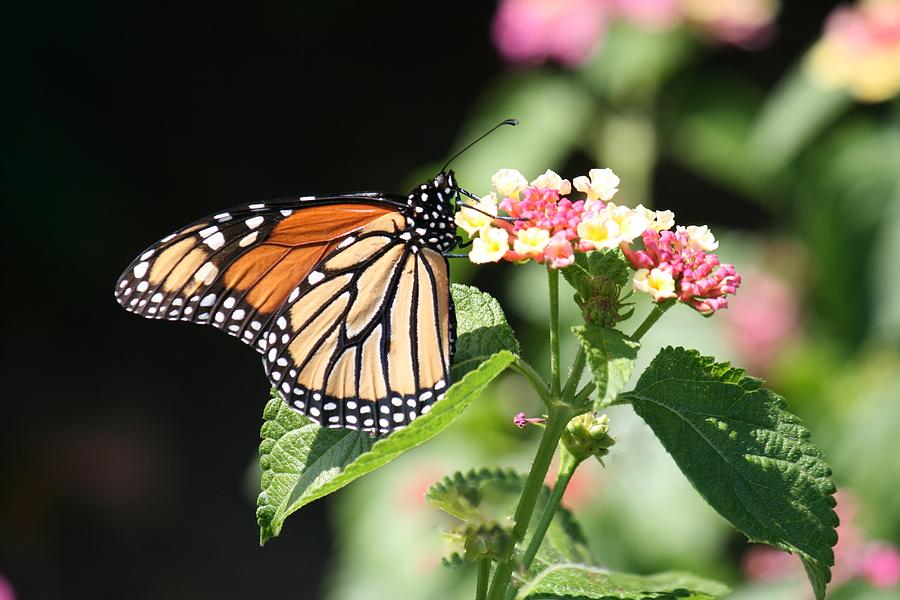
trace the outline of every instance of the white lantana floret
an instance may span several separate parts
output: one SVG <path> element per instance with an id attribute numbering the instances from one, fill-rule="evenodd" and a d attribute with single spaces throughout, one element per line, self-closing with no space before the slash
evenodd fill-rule
<path id="1" fill-rule="evenodd" d="M 620 178 L 609 168 L 602 169 L 591 169 L 589 172 L 589 177 L 581 176 L 574 179 L 573 182 L 575 189 L 586 194 L 587 200 L 591 201 L 600 200 L 605 202 L 611 200 L 618 191 L 618 186 L 620 183 Z"/>
<path id="2" fill-rule="evenodd" d="M 491 181 L 493 188 L 500 198 L 510 197 L 508 198 L 518 199 L 519 195 L 528 185 L 528 181 L 518 170 L 512 169 L 501 169 L 492 176 Z"/>
<path id="3" fill-rule="evenodd" d="M 557 191 L 561 197 L 567 195 L 571 192 L 571 183 L 567 180 L 562 178 L 552 170 L 548 169 L 545 173 L 541 175 L 531 182 L 530 186 L 542 189 L 552 189 Z"/>

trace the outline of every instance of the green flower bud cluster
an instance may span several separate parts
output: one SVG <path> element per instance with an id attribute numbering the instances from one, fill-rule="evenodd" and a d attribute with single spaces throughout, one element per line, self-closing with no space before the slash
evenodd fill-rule
<path id="1" fill-rule="evenodd" d="M 583 316 L 586 322 L 609 328 L 615 327 L 616 323 L 629 317 L 634 310 L 630 307 L 623 312 L 625 305 L 620 297 L 621 287 L 610 277 L 603 275 L 599 275 L 585 282 L 575 299 L 582 311 Z"/>
<path id="2" fill-rule="evenodd" d="M 561 440 L 565 448 L 576 462 L 580 462 L 591 456 L 595 457 L 603 464 L 602 457 L 608 454 L 609 448 L 615 444 L 615 439 L 608 434 L 609 426 L 609 418 L 606 414 L 599 416 L 589 412 L 573 418 L 567 425 Z"/>

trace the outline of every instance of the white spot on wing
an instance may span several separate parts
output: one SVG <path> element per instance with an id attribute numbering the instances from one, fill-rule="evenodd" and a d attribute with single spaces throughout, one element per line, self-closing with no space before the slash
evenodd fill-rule
<path id="1" fill-rule="evenodd" d="M 255 216 L 257 217 L 252 217 L 245 220 L 245 224 L 251 229 L 255 229 L 264 222 L 264 218 L 261 216 Z"/>
<path id="2" fill-rule="evenodd" d="M 194 275 L 195 280 L 209 286 L 214 281 L 218 274 L 218 269 L 212 262 L 206 262 L 197 271 Z M 209 306 L 209 304 L 200 304 L 203 306 Z M 212 299 L 216 299 L 214 295 Z"/>
<path id="3" fill-rule="evenodd" d="M 201 238 L 207 238 L 214 233 L 218 232 L 218 227 L 214 225 L 203 229 L 198 232 Z"/>
<path id="4" fill-rule="evenodd" d="M 308 277 L 308 280 L 311 285 L 314 285 L 324 279 L 325 275 L 318 271 L 312 271 Z"/>
<path id="5" fill-rule="evenodd" d="M 239 310 L 236 310 L 232 313 L 231 318 L 235 320 L 240 320 L 244 318 L 245 314 L 245 310 L 241 309 L 237 309 Z"/>
<path id="6" fill-rule="evenodd" d="M 220 232 L 216 232 L 207 238 L 204 243 L 212 249 L 217 250 L 221 248 L 225 243 L 225 239 L 224 235 Z"/>
<path id="7" fill-rule="evenodd" d="M 258 232 L 254 231 L 246 235 L 240 239 L 239 244 L 240 247 L 245 247 L 255 242 L 258 236 Z"/>
<path id="8" fill-rule="evenodd" d="M 215 303 L 217 296 L 214 294 L 207 294 L 200 302 L 200 306 L 205 307 L 211 306 Z"/>
<path id="9" fill-rule="evenodd" d="M 135 266 L 133 270 L 135 277 L 140 278 L 144 277 L 146 274 L 149 266 L 149 262 L 145 261 Z"/>

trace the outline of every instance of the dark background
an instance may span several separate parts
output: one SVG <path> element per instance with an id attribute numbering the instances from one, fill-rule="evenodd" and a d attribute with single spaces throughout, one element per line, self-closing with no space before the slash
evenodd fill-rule
<path id="1" fill-rule="evenodd" d="M 252 469 L 267 384 L 257 359 L 245 347 L 209 329 L 146 321 L 129 316 L 113 301 L 112 286 L 123 267 L 147 245 L 182 224 L 231 205 L 288 194 L 379 189 L 402 191 L 412 170 L 447 156 L 478 93 L 503 69 L 487 35 L 494 7 L 487 3 L 390 4 L 342 1 L 328 3 L 274 2 L 251 8 L 154 3 L 29 5 L 7 14 L 3 35 L 5 71 L 2 183 L 6 231 L 3 237 L 3 433 L 0 439 L 0 573 L 11 581 L 21 598 L 313 598 L 329 559 L 328 501 L 318 501 L 292 517 L 284 535 L 260 550 L 254 512 L 258 481 Z M 745 73 L 769 87 L 816 33 L 833 3 L 788 3 L 778 21 L 783 34 L 763 53 L 721 52 L 704 59 Z M 669 164 L 662 164 L 656 184 L 697 202 L 724 193 Z M 710 222 L 738 221 L 755 214 L 738 199 Z"/>

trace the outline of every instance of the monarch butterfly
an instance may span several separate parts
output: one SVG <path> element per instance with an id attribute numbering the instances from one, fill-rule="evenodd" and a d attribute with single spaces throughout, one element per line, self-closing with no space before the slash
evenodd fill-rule
<path id="1" fill-rule="evenodd" d="M 455 311 L 450 293 L 447 254 L 457 243 L 453 201 L 468 193 L 459 187 L 448 162 L 434 178 L 412 189 L 407 196 L 371 192 L 295 197 L 244 205 L 205 217 L 157 241 L 133 260 L 116 283 L 115 298 L 124 309 L 148 318 L 209 324 L 226 332 L 261 352 L 267 377 L 290 407 L 324 427 L 360 429 L 379 436 L 407 425 L 445 396 L 455 344 Z M 502 124 L 517 124 L 508 119 L 463 148 L 463 152 Z"/>

